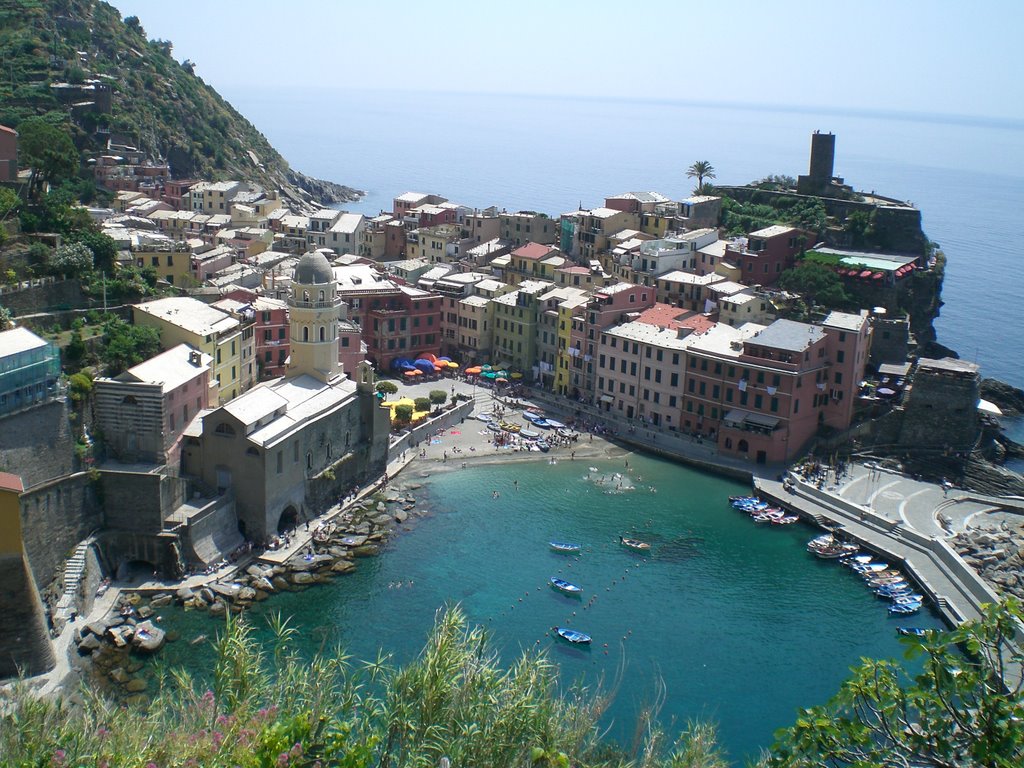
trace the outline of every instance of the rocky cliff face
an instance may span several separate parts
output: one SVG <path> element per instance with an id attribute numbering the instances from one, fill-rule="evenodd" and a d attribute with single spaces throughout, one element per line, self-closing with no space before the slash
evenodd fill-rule
<path id="1" fill-rule="evenodd" d="M 1024 414 L 1024 390 L 994 379 L 988 378 L 981 381 L 981 397 L 997 405 L 1005 416 L 1019 416 Z"/>
<path id="2" fill-rule="evenodd" d="M 261 133 L 195 73 L 192 64 L 175 60 L 171 41 L 149 40 L 139 18 L 122 19 L 117 9 L 99 0 L 10 0 L 0 6 L 0 50 L 5 51 L 5 76 L 0 84 L 0 124 L 15 127 L 26 118 L 42 114 L 55 123 L 68 123 L 78 147 L 86 153 L 106 152 L 108 142 L 138 148 L 151 160 L 168 163 L 175 178 L 240 179 L 282 190 L 295 204 L 358 199 L 359 190 L 310 178 L 294 171 Z"/>

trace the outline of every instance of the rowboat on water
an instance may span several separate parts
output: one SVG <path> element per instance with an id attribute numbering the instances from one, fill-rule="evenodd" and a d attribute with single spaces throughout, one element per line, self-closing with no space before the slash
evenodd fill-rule
<path id="1" fill-rule="evenodd" d="M 583 545 L 576 543 L 562 542 L 556 541 L 552 541 L 548 543 L 552 550 L 562 553 L 577 553 L 581 551 Z"/>
<path id="2" fill-rule="evenodd" d="M 552 576 L 549 580 L 550 585 L 555 589 L 565 594 L 577 596 L 581 595 L 583 591 L 582 588 L 558 577 Z"/>
<path id="3" fill-rule="evenodd" d="M 897 631 L 899 635 L 917 637 L 926 637 L 929 631 L 930 630 L 914 627 L 897 627 Z"/>
<path id="4" fill-rule="evenodd" d="M 645 551 L 650 550 L 651 545 L 649 543 L 634 539 L 621 536 L 619 538 L 620 544 L 628 548 L 638 551 Z"/>
<path id="5" fill-rule="evenodd" d="M 562 627 L 553 627 L 552 630 L 562 639 L 574 645 L 589 645 L 592 641 L 592 637 L 580 631 Z"/>

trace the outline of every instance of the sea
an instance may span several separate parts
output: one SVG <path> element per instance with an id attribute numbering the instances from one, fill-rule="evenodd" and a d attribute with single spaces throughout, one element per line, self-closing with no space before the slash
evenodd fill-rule
<path id="1" fill-rule="evenodd" d="M 1017 254 L 1024 209 L 1024 121 L 937 114 L 909 114 L 649 100 L 375 90 L 232 90 L 224 94 L 298 170 L 367 191 L 364 198 L 343 208 L 371 215 L 391 209 L 393 197 L 406 191 L 436 193 L 467 206 L 539 211 L 552 215 L 602 205 L 606 196 L 628 191 L 656 191 L 677 199 L 691 194 L 695 183 L 684 172 L 696 160 L 710 160 L 720 184 L 744 184 L 772 174 L 798 175 L 807 171 L 812 131 L 836 133 L 835 173 L 855 188 L 911 202 L 921 210 L 924 231 L 948 256 L 941 313 L 935 324 L 939 342 L 981 366 L 982 374 L 1024 388 L 1024 272 Z M 1007 434 L 1024 443 L 1024 420 L 1006 420 Z"/>
<path id="2" fill-rule="evenodd" d="M 727 497 L 749 492 L 748 486 L 653 457 L 632 455 L 625 459 L 475 465 L 436 472 L 414 464 L 398 483 L 424 483 L 413 492 L 428 517 L 412 521 L 413 530 L 398 533 L 378 557 L 358 560 L 358 569 L 330 584 L 257 603 L 248 615 L 261 637 L 270 640 L 266 619 L 275 612 L 289 617 L 303 652 L 330 651 L 340 645 L 357 660 L 374 660 L 382 648 L 394 664 L 409 663 L 422 648 L 437 611 L 456 604 L 466 613 L 468 621 L 486 628 L 493 648 L 507 665 L 524 651 L 543 651 L 556 662 L 565 688 L 578 681 L 616 693 L 602 725 L 608 737 L 625 748 L 633 747 L 639 711 L 660 701 L 659 720 L 671 734 L 690 721 L 713 721 L 718 726 L 720 741 L 737 765 L 771 744 L 774 730 L 795 722 L 798 708 L 825 703 L 862 657 L 901 658 L 906 649 L 895 629 L 900 625 L 941 628 L 941 619 L 930 611 L 895 619 L 855 574 L 835 561 L 821 561 L 806 552 L 806 541 L 821 532 L 802 523 L 788 526 L 756 525 L 747 514 L 731 508 Z M 212 652 L 208 644 L 190 640 L 204 635 L 212 639 L 223 625 L 205 614 L 162 608 L 161 626 L 181 632 L 182 640 L 168 644 L 157 658 L 160 666 L 185 665 L 202 677 L 212 666 Z M 588 650 L 571 647 L 552 637 L 552 626 L 568 626 L 592 635 Z M 573 598 L 554 591 L 547 582 L 555 575 L 583 588 L 582 597 Z M 618 544 L 619 535 L 633 537 L 652 544 L 649 554 L 639 554 Z M 582 544 L 580 555 L 569 556 L 551 551 L 548 542 L 558 540 Z M 480 428 L 470 419 L 460 430 Z"/>

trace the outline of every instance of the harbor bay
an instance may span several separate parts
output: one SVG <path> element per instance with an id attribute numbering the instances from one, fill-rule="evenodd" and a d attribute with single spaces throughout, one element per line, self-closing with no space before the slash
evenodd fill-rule
<path id="1" fill-rule="evenodd" d="M 715 721 L 734 762 L 770 744 L 773 730 L 793 722 L 797 708 L 826 701 L 861 657 L 900 657 L 896 626 L 942 627 L 940 619 L 929 611 L 899 620 L 847 568 L 808 555 L 804 545 L 818 531 L 805 525 L 758 526 L 728 504 L 727 497 L 748 490 L 743 484 L 635 453 L 593 462 L 559 454 L 556 462 L 472 463 L 466 466 L 438 461 L 451 437 L 429 447 L 430 461 L 418 460 L 393 482 L 417 497 L 417 510 L 430 512 L 391 540 L 380 557 L 362 560 L 354 573 L 328 585 L 281 595 L 253 607 L 247 615 L 261 635 L 269 640 L 266 618 L 275 612 L 289 617 L 307 654 L 340 646 L 357 659 L 373 660 L 382 649 L 398 664 L 410 661 L 421 650 L 438 609 L 459 603 L 471 622 L 484 626 L 506 663 L 523 650 L 546 652 L 558 665 L 565 686 L 579 679 L 618 690 L 605 720 L 611 737 L 628 747 L 640 709 L 654 702 L 663 684 L 666 695 L 660 720 L 681 725 L 690 719 Z M 198 636 L 214 637 L 223 626 L 205 614 L 164 609 L 163 626 L 180 632 L 183 640 L 168 645 L 158 658 L 160 667 L 183 665 L 201 676 L 214 655 L 208 643 L 188 644 Z M 594 637 L 586 651 L 552 639 L 551 626 L 576 628 Z M 559 576 L 584 588 L 580 599 L 550 589 L 549 577 Z M 584 550 L 577 556 L 552 553 L 547 542 L 554 539 L 579 542 Z M 633 552 L 618 544 L 620 534 L 651 542 L 650 554 Z M 460 429 L 479 429 L 469 420 Z"/>

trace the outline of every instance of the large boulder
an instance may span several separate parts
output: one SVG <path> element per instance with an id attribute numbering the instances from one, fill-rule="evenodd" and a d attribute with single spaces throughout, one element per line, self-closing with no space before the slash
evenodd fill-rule
<path id="1" fill-rule="evenodd" d="M 288 580 L 281 575 L 275 575 L 272 580 L 272 584 L 275 589 L 280 590 L 286 590 L 289 588 L 289 584 Z"/>
<path id="2" fill-rule="evenodd" d="M 151 653 L 159 650 L 163 645 L 166 639 L 166 634 L 164 630 L 158 627 L 149 621 L 143 621 L 136 626 L 132 643 L 138 650 Z"/>
<path id="3" fill-rule="evenodd" d="M 85 634 L 79 642 L 77 647 L 80 654 L 85 655 L 97 650 L 101 647 L 101 643 L 98 637 L 94 634 L 92 632 Z"/>
<path id="4" fill-rule="evenodd" d="M 296 585 L 306 585 L 314 583 L 317 580 L 313 574 L 304 571 L 292 574 L 291 579 L 292 583 Z"/>
<path id="5" fill-rule="evenodd" d="M 348 573 L 354 571 L 356 567 L 355 563 L 351 561 L 342 559 L 337 561 L 331 566 L 330 570 L 335 573 Z"/>

